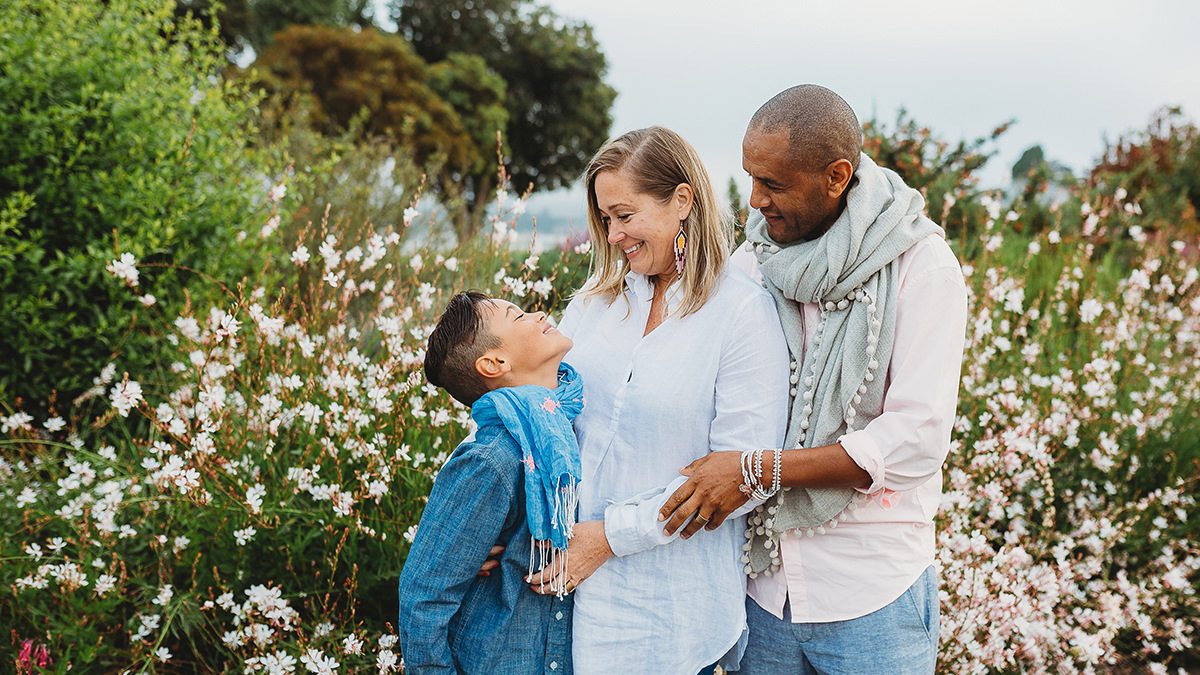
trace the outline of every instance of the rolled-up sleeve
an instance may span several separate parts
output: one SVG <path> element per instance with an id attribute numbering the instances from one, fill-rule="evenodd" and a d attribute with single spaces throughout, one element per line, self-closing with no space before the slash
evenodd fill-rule
<path id="1" fill-rule="evenodd" d="M 861 491 L 872 495 L 884 489 L 899 492 L 917 488 L 938 473 L 948 451 L 958 394 L 967 315 L 966 292 L 961 270 L 947 250 L 950 259 L 903 284 L 898 294 L 895 335 L 882 413 L 864 428 L 842 436 L 839 441 L 850 457 L 871 476 L 872 484 Z"/>

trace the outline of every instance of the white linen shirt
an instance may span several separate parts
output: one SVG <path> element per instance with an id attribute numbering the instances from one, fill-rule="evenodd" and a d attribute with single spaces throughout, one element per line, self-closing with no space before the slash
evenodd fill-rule
<path id="1" fill-rule="evenodd" d="M 745 578 L 741 561 L 747 507 L 713 531 L 702 531 L 687 540 L 664 536 L 657 510 L 685 479 L 678 470 L 711 451 L 778 447 L 784 438 L 789 380 L 787 348 L 773 300 L 763 287 L 728 264 L 716 291 L 699 310 L 683 318 L 670 314 L 655 330 L 643 337 L 653 293 L 645 275 L 627 274 L 625 295 L 609 304 L 596 297 L 574 299 L 566 310 L 559 329 L 575 341 L 565 359 L 583 376 L 586 406 L 574 423 L 581 450 L 580 521 L 602 519 L 614 555 L 577 588 L 573 616 L 573 659 L 576 674 L 641 673 L 692 675 L 744 643 Z M 678 284 L 674 284 L 667 298 L 668 313 L 678 309 Z"/>
<path id="2" fill-rule="evenodd" d="M 934 561 L 935 531 L 933 519 L 938 509 L 942 483 L 941 466 L 948 452 L 957 399 L 966 325 L 966 289 L 960 264 L 942 237 L 931 234 L 900 256 L 895 338 L 888 365 L 883 413 L 864 427 L 838 439 L 850 457 L 871 476 L 872 485 L 859 491 L 837 528 L 803 529 L 786 533 L 780 542 L 782 569 L 771 576 L 761 575 L 749 581 L 749 593 L 759 605 L 781 619 L 789 599 L 793 623 L 836 621 L 862 617 L 887 605 L 902 595 Z M 739 249 L 730 262 L 761 280 L 755 257 L 748 249 Z M 820 307 L 815 303 L 804 303 L 806 349 L 820 319 Z"/>

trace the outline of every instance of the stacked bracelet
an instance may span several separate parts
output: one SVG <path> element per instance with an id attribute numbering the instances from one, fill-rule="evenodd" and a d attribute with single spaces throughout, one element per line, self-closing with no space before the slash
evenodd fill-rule
<path id="1" fill-rule="evenodd" d="M 765 449 L 743 451 L 741 457 L 741 464 L 743 483 L 739 486 L 739 490 L 750 499 L 759 500 L 765 500 L 778 492 L 781 481 L 782 450 L 773 450 L 772 484 L 769 490 L 763 485 L 762 476 L 762 457 Z"/>

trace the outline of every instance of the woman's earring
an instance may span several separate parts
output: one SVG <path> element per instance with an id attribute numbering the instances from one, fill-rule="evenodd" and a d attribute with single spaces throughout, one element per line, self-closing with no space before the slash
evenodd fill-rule
<path id="1" fill-rule="evenodd" d="M 674 249 L 675 259 L 678 277 L 682 278 L 686 253 L 686 249 L 687 237 L 684 228 L 684 221 L 681 220 L 680 229 L 674 240 Z"/>

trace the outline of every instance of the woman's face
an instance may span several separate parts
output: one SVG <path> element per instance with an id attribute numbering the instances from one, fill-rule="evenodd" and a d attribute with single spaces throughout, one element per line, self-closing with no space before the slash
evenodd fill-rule
<path id="1" fill-rule="evenodd" d="M 660 203 L 650 195 L 636 192 L 625 171 L 605 171 L 595 175 L 594 188 L 601 221 L 607 232 L 607 241 L 621 249 L 635 272 L 649 276 L 673 277 L 676 273 L 673 242 L 683 220 L 689 215 L 694 197 L 690 185 L 680 184 L 666 203 Z"/>

